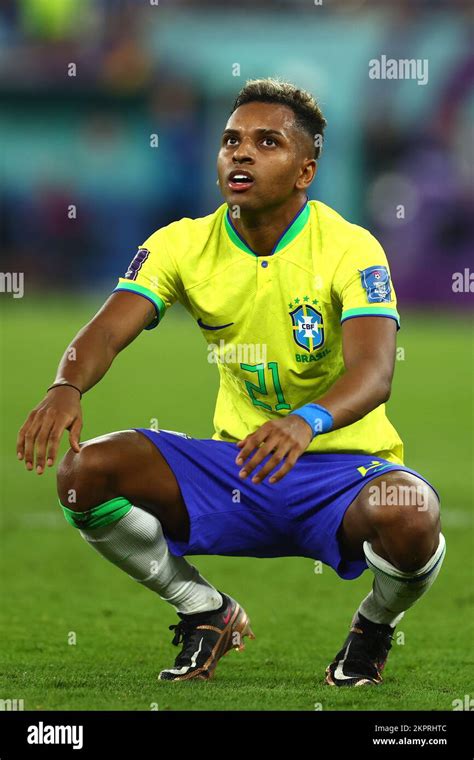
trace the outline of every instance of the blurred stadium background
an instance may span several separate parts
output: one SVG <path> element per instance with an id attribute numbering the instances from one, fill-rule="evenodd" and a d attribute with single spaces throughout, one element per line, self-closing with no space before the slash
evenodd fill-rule
<path id="1" fill-rule="evenodd" d="M 472 146 L 474 55 L 470 46 L 473 12 L 468 0 L 323 0 L 247 0 L 236 3 L 132 0 L 0 0 L 1 272 L 24 272 L 24 297 L 0 292 L 2 571 L 4 664 L 0 672 L 0 698 L 24 698 L 26 709 L 146 709 L 156 701 L 162 709 L 314 709 L 315 702 L 327 709 L 451 709 L 452 701 L 470 691 L 468 637 L 472 636 L 474 532 L 472 518 L 472 293 L 453 291 L 453 274 L 469 267 L 474 236 Z M 423 473 L 441 490 L 447 562 L 434 589 L 402 622 L 407 644 L 393 648 L 383 692 L 355 695 L 320 687 L 325 666 L 340 647 L 352 613 L 372 582 L 368 573 L 349 585 L 327 570 L 315 576 L 311 561 L 300 559 L 258 560 L 209 557 L 195 560 L 203 574 L 243 602 L 250 612 L 258 638 L 243 655 L 226 658 L 213 685 L 178 689 L 154 682 L 157 671 L 174 657 L 165 626 L 176 621 L 172 610 L 92 553 L 65 522 L 57 507 L 53 472 L 38 479 L 15 461 L 15 434 L 29 412 L 41 399 L 67 343 L 107 297 L 143 240 L 154 230 L 180 217 L 208 215 L 222 202 L 216 187 L 215 161 L 219 137 L 235 95 L 247 78 L 278 75 L 312 91 L 328 120 L 327 137 L 311 195 L 377 235 L 389 257 L 402 318 L 399 345 L 403 348 L 388 414 L 405 439 L 407 464 Z M 83 440 L 116 429 L 146 425 L 155 417 L 162 427 L 210 437 L 217 378 L 197 329 L 177 305 L 158 330 L 142 336 L 120 357 L 104 381 L 85 397 Z M 368 77 L 368 60 L 380 57 L 429 60 L 429 82 L 373 80 Z M 77 632 L 77 645 L 68 645 L 69 632 Z"/>

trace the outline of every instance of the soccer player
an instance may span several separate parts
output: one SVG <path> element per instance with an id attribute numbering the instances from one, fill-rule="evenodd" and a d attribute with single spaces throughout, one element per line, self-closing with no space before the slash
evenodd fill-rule
<path id="1" fill-rule="evenodd" d="M 18 457 L 39 474 L 54 464 L 61 435 L 67 428 L 71 447 L 58 468 L 58 494 L 66 519 L 95 550 L 176 608 L 179 618 L 172 644 L 183 644 L 173 667 L 160 671 L 160 680 L 210 679 L 220 657 L 232 648 L 242 649 L 244 636 L 254 637 L 247 614 L 238 602 L 203 578 L 184 555 L 217 555 L 263 557 L 300 556 L 322 561 L 347 581 L 371 570 L 373 585 L 354 613 L 348 636 L 326 671 L 325 682 L 333 686 L 380 685 L 396 624 L 435 581 L 446 553 L 436 492 L 423 477 L 403 464 L 403 444 L 384 412 L 392 381 L 399 314 L 384 249 L 366 229 L 350 222 L 322 202 L 309 200 L 306 192 L 314 179 L 326 122 L 315 99 L 305 91 L 275 79 L 250 80 L 239 93 L 223 133 L 218 158 L 218 182 L 225 202 L 205 218 L 183 218 L 157 230 L 143 243 L 103 307 L 77 335 L 64 354 L 54 383 L 18 432 Z M 220 376 L 212 439 L 195 439 L 184 433 L 140 428 L 115 432 L 81 443 L 81 395 L 100 381 L 118 354 L 143 331 L 155 328 L 175 301 L 181 302 L 200 328 L 216 359 Z"/>

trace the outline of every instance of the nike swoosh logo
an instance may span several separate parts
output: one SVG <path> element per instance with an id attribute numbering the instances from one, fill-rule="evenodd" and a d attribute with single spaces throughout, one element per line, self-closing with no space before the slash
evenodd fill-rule
<path id="1" fill-rule="evenodd" d="M 227 324 L 216 326 L 207 325 L 203 323 L 201 318 L 200 317 L 197 321 L 198 325 L 203 329 L 208 330 L 219 330 L 230 326 L 234 324 L 233 322 Z"/>
<path id="2" fill-rule="evenodd" d="M 339 662 L 337 667 L 334 673 L 334 677 L 339 680 L 350 680 L 354 676 L 346 676 L 343 672 L 343 668 L 345 660 L 346 661 L 350 646 L 352 642 L 350 642 L 346 650 L 343 660 Z"/>

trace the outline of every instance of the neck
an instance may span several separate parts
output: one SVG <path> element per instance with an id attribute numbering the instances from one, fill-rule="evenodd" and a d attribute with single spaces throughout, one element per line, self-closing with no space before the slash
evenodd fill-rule
<path id="1" fill-rule="evenodd" d="M 308 199 L 306 194 L 302 193 L 283 205 L 256 212 L 242 210 L 240 218 L 232 219 L 233 225 L 239 234 L 256 255 L 266 256 L 271 254 L 277 243 Z"/>

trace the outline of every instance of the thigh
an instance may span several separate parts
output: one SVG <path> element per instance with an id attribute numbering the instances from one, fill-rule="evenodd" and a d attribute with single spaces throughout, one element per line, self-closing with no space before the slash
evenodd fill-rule
<path id="1" fill-rule="evenodd" d="M 190 520 L 190 540 L 183 542 L 169 542 L 173 554 L 266 557 L 293 555 L 294 549 L 291 538 L 291 524 L 282 495 L 283 489 L 276 489 L 267 483 L 254 484 L 248 479 L 243 480 L 238 477 L 239 467 L 235 462 L 239 450 L 235 444 L 211 439 L 197 439 L 171 431 L 140 429 L 159 450 L 172 469 L 179 484 Z"/>
<path id="2" fill-rule="evenodd" d="M 70 475 L 79 494 L 87 491 L 89 499 L 96 503 L 120 496 L 124 497 L 134 504 L 143 508 L 158 517 L 165 531 L 178 538 L 186 538 L 189 531 L 189 521 L 185 505 L 175 475 L 162 455 L 147 437 L 134 430 L 125 430 L 111 433 L 83 442 L 80 454 L 69 452 L 66 467 L 70 466 Z M 66 486 L 70 478 L 65 477 Z"/>
<path id="3" fill-rule="evenodd" d="M 436 496 L 431 486 L 415 472 L 403 466 L 364 454 L 311 454 L 303 455 L 282 482 L 286 484 L 288 513 L 292 517 L 294 534 L 300 555 L 319 560 L 335 569 L 340 576 L 346 579 L 358 577 L 367 567 L 363 550 L 363 541 L 378 542 L 378 525 L 374 518 L 374 509 L 370 503 L 371 488 L 383 481 L 392 482 L 397 478 L 412 478 L 414 483 L 420 483 Z"/>
<path id="4" fill-rule="evenodd" d="M 433 487 L 416 472 L 407 468 L 393 469 L 370 480 L 360 492 L 346 511 L 340 528 L 339 537 L 345 556 L 352 558 L 363 556 L 363 541 L 370 541 L 375 551 L 386 559 L 390 559 L 379 537 L 384 528 L 389 530 L 395 542 L 403 543 L 407 534 L 414 531 L 420 522 L 431 522 L 439 524 L 439 498 Z"/>

